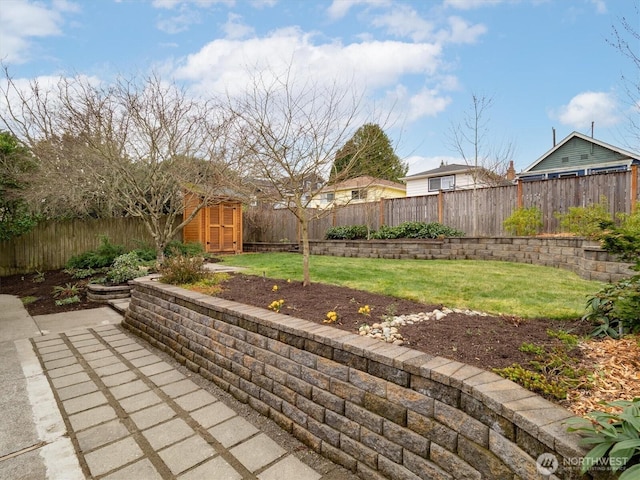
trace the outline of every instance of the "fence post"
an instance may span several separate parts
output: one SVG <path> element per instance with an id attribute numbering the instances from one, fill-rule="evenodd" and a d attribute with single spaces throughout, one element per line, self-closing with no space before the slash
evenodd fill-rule
<path id="1" fill-rule="evenodd" d="M 523 207 L 523 192 L 522 181 L 518 179 L 517 186 L 517 208 L 519 208 L 519 209 Z"/>
<path id="2" fill-rule="evenodd" d="M 631 165 L 631 191 L 630 193 L 631 197 L 631 201 L 630 205 L 631 209 L 631 213 L 635 212 L 637 206 L 638 186 L 638 165 Z"/>
<path id="3" fill-rule="evenodd" d="M 443 193 L 441 189 L 438 193 L 438 223 L 443 223 L 443 197 Z"/>

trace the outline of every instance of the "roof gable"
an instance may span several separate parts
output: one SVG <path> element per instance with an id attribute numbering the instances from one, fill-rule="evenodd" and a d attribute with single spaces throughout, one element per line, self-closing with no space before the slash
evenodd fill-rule
<path id="1" fill-rule="evenodd" d="M 619 164 L 640 159 L 640 154 L 628 151 L 576 132 L 573 132 L 521 172 L 523 173 L 565 169 L 569 167 L 581 167 L 614 163 Z"/>
<path id="2" fill-rule="evenodd" d="M 409 176 L 402 178 L 402 180 L 413 180 L 432 177 L 444 175 L 448 175 L 452 174 L 470 172 L 475 168 L 468 165 L 458 164 L 450 164 L 448 165 L 441 165 L 440 167 L 422 172 Z"/>
<path id="3" fill-rule="evenodd" d="M 377 178 L 370 176 L 362 176 L 353 178 L 331 185 L 324 187 L 321 191 L 329 191 L 344 190 L 356 188 L 379 187 L 393 188 L 401 190 L 406 190 L 405 184 Z"/>

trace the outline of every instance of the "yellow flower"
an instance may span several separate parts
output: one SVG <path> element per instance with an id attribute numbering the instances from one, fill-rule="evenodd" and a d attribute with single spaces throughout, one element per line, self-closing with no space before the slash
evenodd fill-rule
<path id="1" fill-rule="evenodd" d="M 338 317 L 338 316 L 337 312 L 333 311 L 331 311 L 326 314 L 326 319 L 322 322 L 325 323 L 334 323 L 337 321 Z"/>
<path id="2" fill-rule="evenodd" d="M 368 305 L 364 305 L 358 309 L 358 313 L 363 315 L 368 316 L 370 315 L 371 309 Z"/>
<path id="3" fill-rule="evenodd" d="M 272 287 L 272 291 L 274 292 L 278 291 L 278 287 L 279 286 L 275 285 Z"/>
<path id="4" fill-rule="evenodd" d="M 284 300 L 282 299 L 273 301 L 270 305 L 269 303 L 268 309 L 278 312 L 280 311 L 284 303 Z"/>

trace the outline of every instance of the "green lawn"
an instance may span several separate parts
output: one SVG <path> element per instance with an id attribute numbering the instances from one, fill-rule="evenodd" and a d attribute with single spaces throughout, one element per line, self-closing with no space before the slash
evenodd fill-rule
<path id="1" fill-rule="evenodd" d="M 587 297 L 599 291 L 602 286 L 599 282 L 583 280 L 575 274 L 565 270 L 534 265 L 495 261 L 399 260 L 321 256 L 310 256 L 311 281 L 345 286 L 428 303 L 440 303 L 449 307 L 468 308 L 496 314 L 514 315 L 526 318 L 546 317 L 552 319 L 574 319 L 584 314 Z M 302 258 L 300 254 L 278 253 L 262 254 L 245 254 L 223 257 L 226 265 L 248 267 L 246 273 L 284 279 L 302 280 Z"/>

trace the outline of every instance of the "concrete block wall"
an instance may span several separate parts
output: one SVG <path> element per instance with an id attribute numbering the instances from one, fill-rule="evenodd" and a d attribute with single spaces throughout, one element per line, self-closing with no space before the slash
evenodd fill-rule
<path id="1" fill-rule="evenodd" d="M 311 254 L 351 257 L 364 257 L 400 259 L 448 259 L 493 260 L 535 264 L 563 268 L 574 272 L 585 279 L 606 282 L 615 282 L 635 274 L 630 268 L 632 264 L 621 262 L 599 247 L 597 243 L 580 238 L 497 237 L 463 237 L 461 238 L 445 238 L 441 240 L 373 240 L 365 241 L 351 240 L 347 241 L 337 240 L 310 241 Z"/>
<path id="2" fill-rule="evenodd" d="M 563 421 L 572 416 L 570 412 L 490 372 L 468 365 L 349 333 L 342 330 L 269 311 L 204 295 L 147 279 L 135 280 L 130 306 L 123 322 L 124 326 L 274 421 L 314 450 L 367 479 L 477 479 L 506 480 L 542 478 L 537 471 L 536 460 L 541 453 L 551 453 L 559 460 L 559 468 L 550 479 L 592 478 L 578 475 L 574 460 L 585 455 L 576 435 L 568 434 Z"/>

